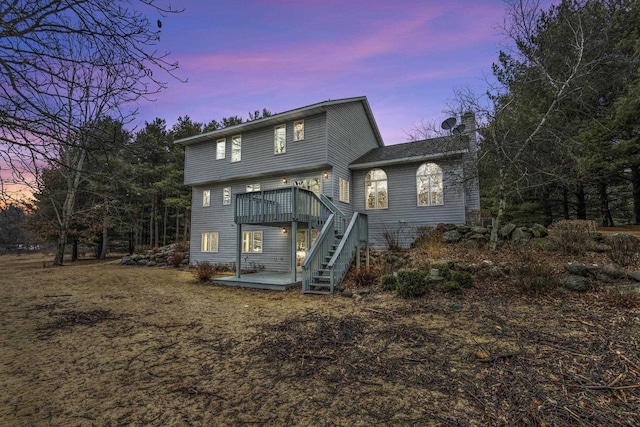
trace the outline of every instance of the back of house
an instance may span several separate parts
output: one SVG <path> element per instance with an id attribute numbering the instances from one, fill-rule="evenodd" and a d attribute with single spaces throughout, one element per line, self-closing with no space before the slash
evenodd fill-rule
<path id="1" fill-rule="evenodd" d="M 290 271 L 300 269 L 330 216 L 348 221 L 356 212 L 367 225 L 367 247 L 384 248 L 390 235 L 399 237 L 401 246 L 409 245 L 416 227 L 441 223 L 466 223 L 470 212 L 479 209 L 478 181 L 475 172 L 475 122 L 472 114 L 462 116 L 467 130 L 462 135 L 385 146 L 366 96 L 321 102 L 252 121 L 176 141 L 185 146 L 185 184 L 192 187 L 191 263 L 208 262 L 215 264 L 234 264 L 238 271 L 253 266 L 275 271 Z M 335 229 L 336 247 L 340 242 L 344 229 Z"/>

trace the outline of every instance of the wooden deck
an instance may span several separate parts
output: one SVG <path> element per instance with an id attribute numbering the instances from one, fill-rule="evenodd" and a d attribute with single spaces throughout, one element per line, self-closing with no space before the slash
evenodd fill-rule
<path id="1" fill-rule="evenodd" d="M 278 290 L 283 291 L 290 287 L 294 286 L 301 285 L 301 274 L 298 273 L 299 280 L 296 282 L 292 282 L 291 276 L 292 276 L 291 272 L 267 271 L 261 271 L 261 272 L 246 274 L 242 274 L 240 278 L 234 276 L 222 277 L 211 279 L 213 283 L 222 285 L 271 290 Z"/>

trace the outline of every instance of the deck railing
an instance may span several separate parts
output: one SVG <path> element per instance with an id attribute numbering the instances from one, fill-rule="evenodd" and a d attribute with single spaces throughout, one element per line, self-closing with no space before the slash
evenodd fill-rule
<path id="1" fill-rule="evenodd" d="M 235 205 L 235 221 L 239 224 L 252 224 L 281 223 L 295 221 L 308 223 L 315 228 L 320 228 L 332 212 L 313 192 L 297 187 L 287 187 L 278 189 L 236 194 Z"/>

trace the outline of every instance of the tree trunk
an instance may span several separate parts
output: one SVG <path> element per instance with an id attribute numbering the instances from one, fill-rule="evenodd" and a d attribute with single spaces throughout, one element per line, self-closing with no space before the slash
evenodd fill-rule
<path id="1" fill-rule="evenodd" d="M 72 221 L 75 208 L 75 202 L 77 193 L 80 183 L 81 176 L 83 173 L 84 162 L 87 154 L 85 149 L 80 148 L 79 158 L 71 177 L 67 177 L 67 192 L 59 219 L 60 225 L 56 251 L 53 263 L 53 265 L 59 266 L 63 266 L 64 255 L 67 238 Z"/>
<path id="2" fill-rule="evenodd" d="M 180 221 L 179 223 L 180 215 L 180 210 L 177 206 L 176 211 L 176 221 L 175 228 L 176 226 L 175 238 L 175 242 L 177 242 L 181 239 L 179 238 L 180 234 Z"/>
<path id="3" fill-rule="evenodd" d="M 543 221 L 545 226 L 547 227 L 552 224 L 553 220 L 553 211 L 549 192 L 547 187 L 543 187 L 542 201 L 541 201 L 544 217 Z"/>
<path id="4" fill-rule="evenodd" d="M 159 234 L 159 222 L 158 207 L 158 203 L 157 196 L 158 195 L 154 194 L 154 207 L 155 205 L 154 214 L 154 247 L 158 247 L 160 243 Z"/>
<path id="5" fill-rule="evenodd" d="M 586 209 L 586 204 L 584 188 L 582 183 L 578 183 L 577 185 L 575 194 L 577 199 L 577 219 L 583 220 L 587 220 Z"/>
<path id="6" fill-rule="evenodd" d="M 632 184 L 633 194 L 633 202 L 634 224 L 640 224 L 640 166 L 632 166 L 631 169 Z"/>
<path id="7" fill-rule="evenodd" d="M 597 188 L 599 197 L 601 218 L 601 226 L 606 227 L 612 226 L 614 225 L 612 217 L 610 210 L 607 189 L 607 183 L 603 180 L 599 180 L 597 184 Z"/>
<path id="8" fill-rule="evenodd" d="M 98 258 L 102 260 L 106 259 L 108 248 L 108 213 L 109 209 L 108 202 L 106 196 L 103 202 L 103 212 L 102 235 L 102 242 L 100 254 Z"/>
<path id="9" fill-rule="evenodd" d="M 190 219 L 190 217 L 189 210 L 185 210 L 184 219 L 184 230 L 183 238 L 185 241 L 189 240 Z"/>
<path id="10" fill-rule="evenodd" d="M 570 218 L 569 209 L 569 202 L 568 189 L 565 184 L 562 189 L 562 197 L 563 217 L 566 221 Z"/>
<path id="11" fill-rule="evenodd" d="M 72 256 L 71 261 L 74 262 L 78 260 L 78 248 L 79 240 L 78 238 L 74 236 L 73 238 L 72 249 Z"/>
<path id="12" fill-rule="evenodd" d="M 152 203 L 150 212 L 149 217 L 149 245 L 150 247 L 154 247 L 154 243 L 153 238 L 154 234 L 153 232 L 154 228 L 155 206 L 155 192 L 152 196 Z"/>
<path id="13" fill-rule="evenodd" d="M 167 228 L 168 214 L 168 210 L 166 205 L 162 208 L 164 209 L 163 214 L 163 237 L 162 242 L 163 240 L 163 246 L 167 246 Z"/>
<path id="14" fill-rule="evenodd" d="M 500 178 L 499 195 L 499 207 L 495 222 L 491 231 L 490 237 L 489 248 L 492 251 L 497 249 L 498 239 L 498 232 L 500 228 L 506 205 L 506 181 L 507 177 L 505 172 L 503 168 L 500 168 L 499 173 Z"/>

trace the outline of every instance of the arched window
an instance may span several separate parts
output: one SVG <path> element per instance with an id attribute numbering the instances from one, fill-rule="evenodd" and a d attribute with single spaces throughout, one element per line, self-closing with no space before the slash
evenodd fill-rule
<path id="1" fill-rule="evenodd" d="M 368 172 L 365 178 L 365 187 L 366 209 L 386 209 L 388 205 L 387 175 L 382 169 L 373 169 Z"/>
<path id="2" fill-rule="evenodd" d="M 443 175 L 441 167 L 434 163 L 424 163 L 417 169 L 416 178 L 418 207 L 419 206 L 443 205 Z"/>

